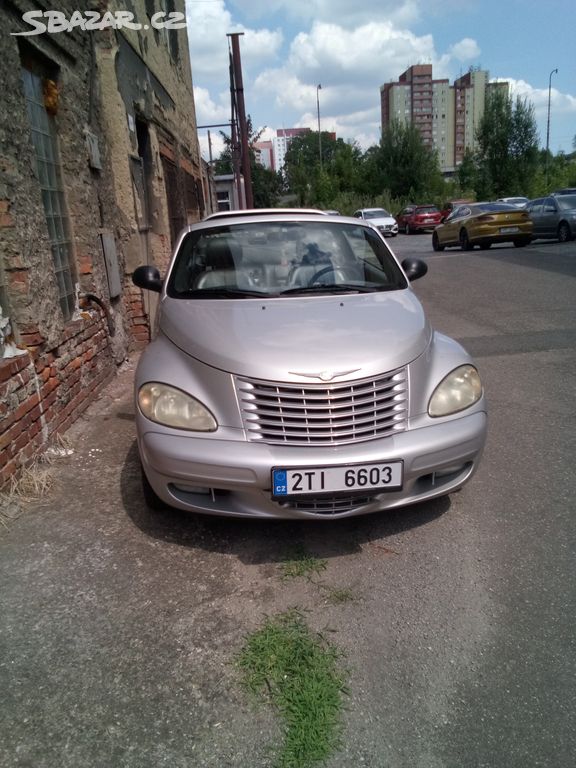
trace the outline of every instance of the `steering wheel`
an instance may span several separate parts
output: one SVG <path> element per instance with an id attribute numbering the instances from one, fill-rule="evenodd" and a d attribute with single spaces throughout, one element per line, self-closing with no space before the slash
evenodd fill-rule
<path id="1" fill-rule="evenodd" d="M 308 283 L 309 287 L 313 286 L 319 278 L 326 274 L 332 273 L 336 273 L 336 268 L 332 265 L 328 265 L 315 273 L 311 278 Z"/>

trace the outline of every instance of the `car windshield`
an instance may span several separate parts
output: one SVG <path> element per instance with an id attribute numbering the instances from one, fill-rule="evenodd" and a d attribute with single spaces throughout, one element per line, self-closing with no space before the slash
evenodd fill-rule
<path id="1" fill-rule="evenodd" d="M 415 209 L 415 213 L 418 214 L 435 213 L 439 212 L 438 208 L 433 205 L 429 205 L 431 206 L 422 206 Z"/>
<path id="2" fill-rule="evenodd" d="M 576 209 L 576 194 L 571 195 L 564 195 L 556 198 L 559 208 L 562 210 Z"/>
<path id="3" fill-rule="evenodd" d="M 376 232 L 368 225 L 327 221 L 299 221 L 261 220 L 256 222 L 241 222 L 193 230 L 184 239 L 174 260 L 167 282 L 167 295 L 178 299 L 275 297 L 279 298 L 296 294 L 387 291 L 407 288 L 406 278 L 386 244 Z"/>
<path id="4" fill-rule="evenodd" d="M 390 218 L 391 214 L 386 210 L 382 208 L 378 208 L 380 209 L 375 209 L 365 210 L 364 214 L 364 218 L 366 219 L 381 218 L 386 217 Z"/>

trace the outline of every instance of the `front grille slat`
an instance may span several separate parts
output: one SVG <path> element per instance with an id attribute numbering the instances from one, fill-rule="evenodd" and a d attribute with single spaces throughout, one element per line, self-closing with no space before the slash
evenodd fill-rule
<path id="1" fill-rule="evenodd" d="M 350 382 L 307 384 L 276 383 L 238 377 L 235 382 L 245 428 L 249 439 L 272 444 L 305 445 L 331 445 L 368 440 L 396 433 L 407 429 L 408 397 L 408 381 L 406 368 L 377 377 Z"/>

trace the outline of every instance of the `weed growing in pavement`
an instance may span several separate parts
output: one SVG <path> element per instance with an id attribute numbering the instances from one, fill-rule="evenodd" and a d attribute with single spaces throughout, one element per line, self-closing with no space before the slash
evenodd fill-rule
<path id="1" fill-rule="evenodd" d="M 303 547 L 298 547 L 288 552 L 286 561 L 282 565 L 282 578 L 287 579 L 303 577 L 310 579 L 314 574 L 319 575 L 327 566 L 326 560 L 316 558 L 308 554 Z"/>
<path id="2" fill-rule="evenodd" d="M 318 586 L 325 590 L 327 594 L 327 602 L 334 604 L 340 604 L 353 601 L 356 599 L 353 592 L 349 589 L 345 588 L 335 588 L 327 586 L 320 582 Z"/>
<path id="3" fill-rule="evenodd" d="M 338 667 L 338 661 L 342 654 L 321 635 L 309 629 L 300 610 L 295 609 L 267 618 L 261 628 L 247 637 L 237 659 L 244 687 L 254 695 L 263 695 L 270 700 L 284 721 L 284 741 L 277 754 L 276 768 L 308 768 L 325 760 L 340 747 L 342 698 L 347 691 L 343 673 Z"/>

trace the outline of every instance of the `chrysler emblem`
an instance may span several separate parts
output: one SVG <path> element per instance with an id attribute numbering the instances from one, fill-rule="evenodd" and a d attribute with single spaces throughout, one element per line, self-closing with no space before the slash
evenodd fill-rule
<path id="1" fill-rule="evenodd" d="M 343 376 L 361 370 L 358 368 L 356 369 L 351 369 L 340 371 L 325 370 L 325 371 L 311 373 L 305 372 L 296 372 L 290 371 L 289 373 L 293 375 L 309 378 L 317 378 L 324 382 L 332 381 L 334 378 Z"/>

